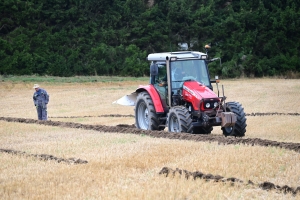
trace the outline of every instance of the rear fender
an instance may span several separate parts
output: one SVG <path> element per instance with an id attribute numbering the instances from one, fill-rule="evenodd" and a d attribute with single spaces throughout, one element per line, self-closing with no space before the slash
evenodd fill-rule
<path id="1" fill-rule="evenodd" d="M 161 99 L 157 91 L 154 86 L 150 84 L 151 85 L 140 85 L 136 91 L 135 93 L 137 93 L 137 94 L 144 91 L 147 91 L 151 97 L 157 114 L 158 113 L 160 114 L 165 112 L 162 104 Z"/>

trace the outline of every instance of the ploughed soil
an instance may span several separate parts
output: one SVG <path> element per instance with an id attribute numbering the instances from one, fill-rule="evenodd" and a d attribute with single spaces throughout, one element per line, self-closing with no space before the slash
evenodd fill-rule
<path id="1" fill-rule="evenodd" d="M 175 133 L 164 131 L 156 131 L 136 129 L 135 125 L 120 124 L 116 126 L 96 125 L 90 125 L 71 122 L 51 121 L 52 120 L 45 121 L 41 121 L 33 119 L 18 118 L 4 117 L 0 117 L 0 121 L 1 120 L 9 122 L 13 122 L 33 124 L 38 124 L 42 125 L 63 127 L 72 128 L 101 131 L 100 132 L 122 133 L 146 135 L 156 138 L 163 138 L 185 140 L 189 140 L 203 142 L 218 142 L 218 144 L 231 145 L 242 144 L 254 146 L 254 145 L 259 146 L 266 146 L 283 148 L 288 150 L 292 150 L 300 153 L 300 143 L 280 142 L 268 140 L 257 138 L 247 138 L 229 137 L 225 137 L 222 135 L 203 135 L 199 134 L 179 133 Z"/>
<path id="2" fill-rule="evenodd" d="M 29 154 L 23 151 L 19 151 L 8 149 L 0 149 L 1 154 L 2 153 L 5 153 L 14 155 L 18 155 L 27 157 L 31 157 L 36 158 L 41 160 L 46 161 L 50 160 L 55 161 L 59 163 L 72 164 L 87 164 L 88 162 L 88 161 L 76 158 L 69 158 L 67 159 L 55 157 L 56 156 L 45 154 Z"/>
<path id="3" fill-rule="evenodd" d="M 259 183 L 258 184 L 251 181 L 252 180 L 244 181 L 234 177 L 225 178 L 225 177 L 219 175 L 205 174 L 199 171 L 191 172 L 184 170 L 176 168 L 176 170 L 167 167 L 163 167 L 159 173 L 160 175 L 164 175 L 165 177 L 172 176 L 170 177 L 179 176 L 183 177 L 182 176 L 187 179 L 191 179 L 195 180 L 198 179 L 202 179 L 206 181 L 211 181 L 224 183 L 228 183 L 232 185 L 238 184 L 249 185 L 254 186 L 252 187 L 257 187 L 263 190 L 275 190 L 279 192 L 288 193 L 290 193 L 294 195 L 300 194 L 300 186 L 296 187 L 296 188 L 288 186 L 289 185 L 280 186 L 270 182 L 266 181 Z"/>
<path id="4" fill-rule="evenodd" d="M 113 114 L 109 114 L 105 115 L 91 116 L 58 116 L 48 117 L 51 118 L 80 118 L 97 117 L 134 117 L 134 115 L 130 114 L 129 115 Z M 300 113 L 282 113 L 274 112 L 271 112 L 267 113 L 248 113 L 244 115 L 249 116 L 262 116 L 279 115 L 285 115 L 296 116 L 300 116 Z"/>
<path id="5" fill-rule="evenodd" d="M 282 148 L 300 153 L 300 143 L 277 142 L 277 141 L 266 140 L 258 138 L 248 138 L 226 137 L 222 135 L 206 135 L 182 133 L 173 133 L 165 131 L 153 131 L 137 129 L 134 125 L 120 124 L 116 126 L 94 125 L 90 125 L 71 122 L 51 121 L 52 120 L 45 121 L 41 121 L 33 119 L 4 117 L 0 117 L 0 120 L 11 122 L 33 124 L 38 124 L 42 125 L 81 129 L 98 131 L 102 132 L 121 133 L 145 135 L 156 138 L 163 138 L 185 140 L 190 140 L 198 142 L 216 142 L 219 144 L 227 145 L 234 144 L 232 145 L 239 144 L 276 147 Z M 165 166 L 159 173 L 159 174 L 167 176 L 165 177 L 178 175 L 183 176 L 187 179 L 203 179 L 207 181 L 222 182 L 220 183 L 241 184 L 250 185 L 266 190 L 275 190 L 279 192 L 290 193 L 294 195 L 300 194 L 300 186 L 294 188 L 286 185 L 282 186 L 279 186 L 267 181 L 257 184 L 254 183 L 250 180 L 244 181 L 234 177 L 226 178 L 219 175 L 205 174 L 198 171 L 194 172 L 190 172 L 186 170 L 178 169 L 174 170 Z M 11 154 L 37 158 L 44 161 L 51 160 L 61 163 L 72 164 L 86 164 L 89 162 L 84 160 L 73 158 L 66 159 L 44 154 L 29 154 L 25 152 L 6 149 L 0 149 L 0 153 L 7 153 Z M 49 117 L 52 118 L 72 118 L 95 117 L 135 117 L 132 115 L 123 115 L 113 114 L 111 115 L 67 117 Z M 299 113 L 251 113 L 246 116 L 287 115 L 299 116 Z"/>

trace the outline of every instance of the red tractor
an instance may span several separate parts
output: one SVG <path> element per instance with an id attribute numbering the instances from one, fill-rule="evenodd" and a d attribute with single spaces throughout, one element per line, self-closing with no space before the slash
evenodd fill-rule
<path id="1" fill-rule="evenodd" d="M 224 87 L 222 97 L 219 96 L 218 79 L 214 80 L 210 80 L 207 63 L 217 59 L 208 60 L 207 53 L 192 51 L 175 52 L 153 53 L 148 55 L 147 59 L 157 66 L 158 70 L 158 74 L 155 78 L 156 81 L 148 85 L 140 85 L 134 93 L 125 96 L 114 102 L 123 105 L 130 105 L 135 106 L 135 124 L 137 128 L 147 130 L 163 130 L 167 127 L 169 132 L 183 132 L 195 134 L 209 134 L 213 130 L 213 126 L 221 126 L 224 136 L 229 136 L 244 137 L 246 130 L 246 119 L 243 107 L 237 102 L 225 102 L 226 98 L 224 95 Z M 217 83 L 218 96 L 214 93 L 211 83 Z"/>

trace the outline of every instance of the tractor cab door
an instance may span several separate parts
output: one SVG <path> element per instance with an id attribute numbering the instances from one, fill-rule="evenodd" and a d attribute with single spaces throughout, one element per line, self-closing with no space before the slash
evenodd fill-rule
<path id="1" fill-rule="evenodd" d="M 167 109 L 168 105 L 168 93 L 167 76 L 166 66 L 165 62 L 163 63 L 158 63 L 158 74 L 156 78 L 157 81 L 154 84 L 154 86 L 158 92 L 162 102 L 162 104 L 165 110 Z"/>

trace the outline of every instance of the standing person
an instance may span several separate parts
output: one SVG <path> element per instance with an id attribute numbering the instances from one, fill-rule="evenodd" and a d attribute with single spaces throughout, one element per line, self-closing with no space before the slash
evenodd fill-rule
<path id="1" fill-rule="evenodd" d="M 150 82 L 151 84 L 155 84 L 155 79 L 158 74 L 158 66 L 156 61 L 153 61 L 150 66 Z"/>
<path id="2" fill-rule="evenodd" d="M 36 107 L 38 116 L 38 120 L 47 120 L 47 105 L 49 101 L 49 97 L 48 93 L 37 84 L 34 84 L 33 88 L 35 89 L 35 92 L 33 96 L 33 100 L 34 104 Z"/>

